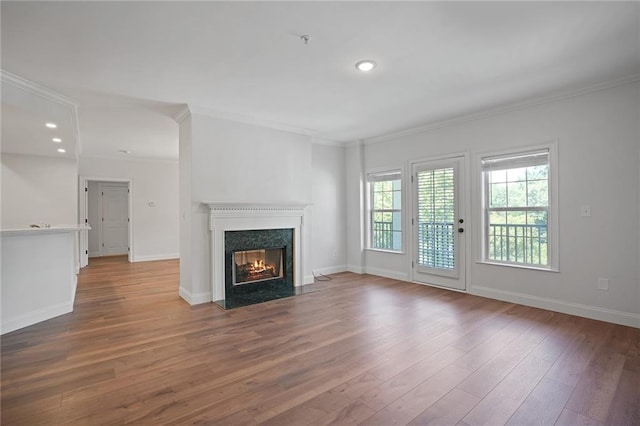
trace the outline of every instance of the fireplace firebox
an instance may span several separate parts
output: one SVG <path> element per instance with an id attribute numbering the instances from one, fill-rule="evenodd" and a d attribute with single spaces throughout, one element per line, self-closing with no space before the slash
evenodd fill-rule
<path id="1" fill-rule="evenodd" d="M 252 282 L 256 282 L 274 279 L 278 279 L 283 277 L 283 267 L 282 263 L 283 255 L 283 247 L 278 248 L 269 248 L 253 250 L 242 250 L 234 252 L 233 279 L 233 285 L 240 285 Z"/>

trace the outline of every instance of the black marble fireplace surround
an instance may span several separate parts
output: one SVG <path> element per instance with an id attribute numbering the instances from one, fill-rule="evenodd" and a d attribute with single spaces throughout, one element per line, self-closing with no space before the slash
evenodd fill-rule
<path id="1" fill-rule="evenodd" d="M 216 302 L 224 308 L 229 309 L 295 295 L 295 290 L 293 281 L 294 273 L 293 267 L 294 239 L 294 229 L 272 229 L 229 231 L 224 231 L 225 263 L 225 300 Z M 283 277 L 261 281 L 244 283 L 239 285 L 233 285 L 234 252 L 263 249 L 271 249 L 274 248 L 283 248 Z"/>

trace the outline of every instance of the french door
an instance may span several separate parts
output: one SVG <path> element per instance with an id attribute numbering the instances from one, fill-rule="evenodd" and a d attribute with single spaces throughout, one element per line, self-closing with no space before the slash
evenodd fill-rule
<path id="1" fill-rule="evenodd" d="M 466 290 L 465 271 L 465 243 L 466 231 L 464 197 L 464 156 L 446 159 L 415 163 L 412 167 L 412 236 L 413 246 L 412 277 L 413 281 L 461 290 Z"/>

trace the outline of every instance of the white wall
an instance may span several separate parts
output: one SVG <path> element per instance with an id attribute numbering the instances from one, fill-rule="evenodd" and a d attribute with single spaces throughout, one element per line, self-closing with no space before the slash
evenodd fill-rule
<path id="1" fill-rule="evenodd" d="M 327 274 L 346 270 L 347 248 L 346 237 L 347 229 L 346 225 L 345 150 L 344 146 L 333 146 L 313 143 L 312 148 L 312 202 L 311 213 L 307 220 L 311 222 L 311 241 L 310 266 L 313 272 Z"/>
<path id="2" fill-rule="evenodd" d="M 534 271 L 476 263 L 480 258 L 480 205 L 478 196 L 479 176 L 471 170 L 472 203 L 466 229 L 471 233 L 472 255 L 467 264 L 467 289 L 473 293 L 640 327 L 639 252 L 640 233 L 638 228 L 640 188 L 639 179 L 639 85 L 633 83 L 470 121 L 366 145 L 364 155 L 365 169 L 418 160 L 436 156 L 466 152 L 474 165 L 478 153 L 515 147 L 524 147 L 559 140 L 559 191 L 560 273 Z M 409 276 L 409 256 L 366 252 L 366 267 L 380 268 Z M 610 278 L 610 291 L 598 291 L 596 287 L 598 277 Z M 580 216 L 580 205 L 590 205 L 592 216 L 588 219 Z M 349 205 L 349 223 L 356 221 L 361 213 Z"/>
<path id="3" fill-rule="evenodd" d="M 77 178 L 78 164 L 74 159 L 4 153 L 0 156 L 2 166 L 1 173 L 2 229 L 27 228 L 31 224 L 41 224 L 62 225 L 77 224 Z"/>
<path id="4" fill-rule="evenodd" d="M 174 258 L 179 258 L 179 194 L 178 163 L 173 161 L 149 160 L 121 160 L 81 157 L 79 163 L 79 175 L 94 180 L 107 179 L 132 179 L 131 193 L 132 197 L 132 215 L 133 253 L 132 258 L 133 262 Z M 149 206 L 151 201 L 155 202 L 155 207 Z"/>
<path id="5" fill-rule="evenodd" d="M 363 243 L 364 224 L 363 195 L 363 154 L 364 150 L 361 142 L 355 142 L 348 145 L 345 149 L 345 191 L 346 201 L 345 205 L 347 213 L 346 223 L 347 227 L 346 237 L 347 241 L 347 269 L 352 272 L 359 273 L 365 273 Z"/>
<path id="6" fill-rule="evenodd" d="M 180 123 L 180 163 L 181 191 L 190 197 L 181 197 L 182 221 L 181 245 L 188 245 L 181 258 L 181 295 L 192 304 L 211 301 L 210 240 L 208 221 L 208 210 L 201 202 L 231 202 L 312 205 L 306 209 L 303 240 L 303 276 L 309 279 L 312 267 L 337 269 L 344 264 L 345 236 L 318 238 L 318 247 L 314 247 L 314 220 L 320 215 L 333 214 L 326 225 L 339 230 L 344 229 L 343 188 L 343 149 L 336 147 L 319 147 L 312 149 L 311 137 L 278 130 L 213 118 L 195 112 Z M 313 195 L 314 183 L 321 194 Z M 314 178 L 317 167 L 321 176 L 318 180 Z M 326 247 L 331 251 L 326 258 Z M 316 157 L 312 162 L 312 150 Z"/>
<path id="7" fill-rule="evenodd" d="M 192 117 L 192 199 L 202 201 L 211 201 L 307 204 L 311 203 L 311 145 L 309 137 L 247 124 L 238 123 L 195 114 Z"/>

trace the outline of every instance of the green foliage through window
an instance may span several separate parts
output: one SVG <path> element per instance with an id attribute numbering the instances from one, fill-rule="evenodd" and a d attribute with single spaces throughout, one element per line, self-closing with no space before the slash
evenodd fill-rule
<path id="1" fill-rule="evenodd" d="M 501 262 L 545 267 L 549 265 L 548 221 L 549 217 L 549 154 L 547 150 L 508 156 L 483 158 L 482 164 L 485 193 L 485 212 L 486 216 L 485 243 L 487 260 Z"/>
<path id="2" fill-rule="evenodd" d="M 400 172 L 391 172 L 387 173 L 373 174 L 368 175 L 370 194 L 370 247 L 376 249 L 398 251 L 402 250 L 402 189 Z"/>

